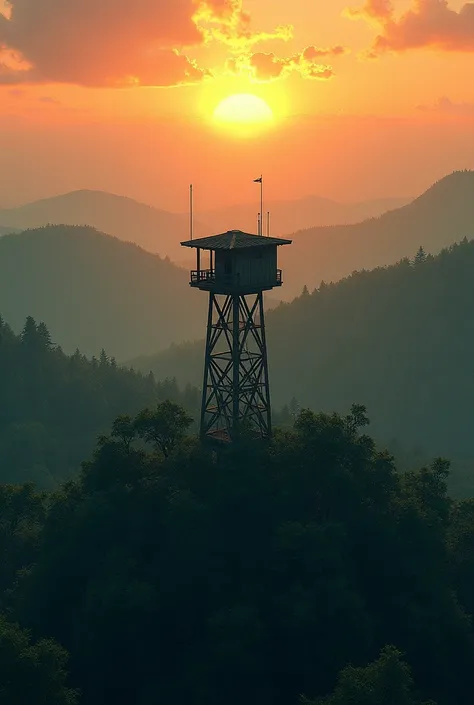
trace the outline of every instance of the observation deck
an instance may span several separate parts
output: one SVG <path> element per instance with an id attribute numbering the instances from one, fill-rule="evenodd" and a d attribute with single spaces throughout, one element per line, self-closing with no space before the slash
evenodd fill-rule
<path id="1" fill-rule="evenodd" d="M 184 246 L 197 249 L 196 269 L 191 270 L 189 286 L 213 293 L 229 294 L 234 293 L 244 295 L 269 290 L 282 285 L 282 270 L 277 267 L 277 248 L 282 245 L 291 244 L 291 240 L 250 234 L 235 230 L 221 234 L 180 243 Z M 209 251 L 208 266 L 202 267 L 201 254 L 205 250 Z"/>

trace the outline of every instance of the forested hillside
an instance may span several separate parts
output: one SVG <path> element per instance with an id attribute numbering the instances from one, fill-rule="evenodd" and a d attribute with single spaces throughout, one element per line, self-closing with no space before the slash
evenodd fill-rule
<path id="1" fill-rule="evenodd" d="M 420 253 L 412 260 L 405 259 L 395 266 L 357 273 L 335 284 L 322 286 L 312 294 L 306 293 L 290 304 L 282 305 L 267 315 L 267 334 L 273 402 L 278 407 L 295 397 L 300 407 L 308 406 L 327 411 L 344 410 L 354 401 L 365 404 L 374 418 L 373 433 L 385 442 L 395 439 L 410 449 L 417 447 L 429 457 L 439 454 L 474 464 L 472 437 L 474 390 L 474 324 L 472 318 L 474 307 L 474 242 L 465 241 L 433 257 Z M 147 360 L 137 360 L 134 364 L 144 371 L 153 370 L 158 377 L 176 376 L 179 382 L 202 383 L 203 343 L 174 348 Z"/>
<path id="2" fill-rule="evenodd" d="M 300 705 L 472 705 L 474 637 L 474 511 L 472 501 L 454 503 L 446 494 L 447 463 L 440 459 L 414 473 L 398 474 L 391 457 L 363 433 L 367 420 L 362 407 L 353 407 L 348 416 L 300 413 L 293 430 L 276 433 L 270 445 L 243 439 L 230 448 L 212 452 L 192 438 L 181 438 L 189 422 L 183 410 L 167 405 L 177 423 L 168 425 L 166 453 L 156 423 L 146 414 L 117 420 L 77 479 L 50 496 L 38 496 L 31 487 L 2 487 L 0 493 L 0 539 L 4 553 L 0 571 L 0 638 L 2 665 L 0 684 L 5 702 L 17 705 L 153 705 L 171 702 L 177 705 Z"/>
<path id="3" fill-rule="evenodd" d="M 59 344 L 68 352 L 73 352 L 77 346 L 87 355 L 98 355 L 102 347 L 121 360 L 147 352 L 152 353 L 173 343 L 196 338 L 202 333 L 202 320 L 207 302 L 188 286 L 189 273 L 164 260 L 137 247 L 86 227 L 50 226 L 0 238 L 0 310 L 15 332 L 19 332 L 27 316 L 46 321 L 54 342 Z"/>
<path id="4" fill-rule="evenodd" d="M 356 224 L 330 227 L 311 228 L 292 235 L 293 246 L 281 249 L 280 260 L 284 270 L 284 286 L 281 293 L 288 301 L 301 293 L 304 284 L 312 290 L 323 281 L 336 281 L 351 274 L 354 270 L 369 269 L 394 263 L 421 245 L 428 252 L 436 254 L 443 248 L 461 240 L 465 237 L 472 238 L 474 234 L 474 171 L 454 172 L 438 182 L 422 195 L 409 204 L 373 219 Z"/>
<path id="5" fill-rule="evenodd" d="M 98 359 L 88 360 L 78 350 L 70 357 L 52 344 L 48 329 L 44 323 L 38 324 L 29 316 L 20 336 L 15 336 L 8 325 L 0 319 L 0 483 L 36 482 L 40 487 L 53 487 L 60 480 L 77 474 L 81 462 L 90 455 L 100 433 L 104 433 L 118 414 L 136 413 L 140 409 L 168 398 L 181 403 L 194 413 L 199 403 L 197 391 L 189 388 L 181 394 L 173 381 L 157 383 L 152 375 L 144 376 L 119 367 L 103 350 Z"/>

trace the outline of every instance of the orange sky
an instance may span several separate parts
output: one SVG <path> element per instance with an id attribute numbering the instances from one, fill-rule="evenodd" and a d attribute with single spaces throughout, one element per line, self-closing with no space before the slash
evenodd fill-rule
<path id="1" fill-rule="evenodd" d="M 133 0 L 0 0 L 0 100 L 0 207 L 78 188 L 98 188 L 131 196 L 170 210 L 186 210 L 188 183 L 194 181 L 198 209 L 256 198 L 252 179 L 263 172 L 269 197 L 292 198 L 314 193 L 342 200 L 418 194 L 435 179 L 456 168 L 474 168 L 474 4 L 455 0 L 291 0 Z M 210 118 L 219 100 L 239 92 L 252 93 L 265 99 L 276 115 L 273 127 L 245 140 L 217 129 Z"/>

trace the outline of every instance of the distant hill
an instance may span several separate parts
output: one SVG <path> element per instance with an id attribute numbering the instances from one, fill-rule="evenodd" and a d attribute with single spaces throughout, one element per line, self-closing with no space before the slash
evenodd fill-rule
<path id="1" fill-rule="evenodd" d="M 40 200 L 15 208 L 0 210 L 0 234 L 53 224 L 88 225 L 127 242 L 133 242 L 148 251 L 169 257 L 182 266 L 189 268 L 189 258 L 180 246 L 180 242 L 189 237 L 189 214 L 170 213 L 139 202 L 131 198 L 93 190 L 80 190 Z M 275 234 L 281 234 L 316 225 L 328 225 L 340 223 L 353 223 L 379 214 L 403 204 L 408 199 L 383 199 L 353 204 L 342 204 L 316 197 L 310 197 L 297 201 L 285 201 L 267 204 L 272 211 L 272 229 Z M 239 228 L 251 232 L 256 232 L 256 218 L 255 205 L 246 204 L 197 215 L 194 225 L 196 237 L 215 234 L 233 228 Z"/>
<path id="2" fill-rule="evenodd" d="M 464 171 L 451 174 L 440 181 L 411 203 L 373 219 L 358 224 L 330 227 L 312 228 L 292 234 L 293 246 L 283 249 L 280 259 L 284 272 L 284 284 L 281 293 L 288 301 L 301 292 L 304 283 L 311 289 L 318 287 L 321 281 L 336 281 L 356 270 L 367 269 L 392 263 L 409 254 L 414 254 L 421 244 L 428 252 L 434 253 L 456 241 L 474 236 L 474 171 Z"/>
<path id="3" fill-rule="evenodd" d="M 181 256 L 180 241 L 189 237 L 189 216 L 157 209 L 129 198 L 100 191 L 81 190 L 36 201 L 17 208 L 0 210 L 0 223 L 5 226 L 13 226 L 22 230 L 51 224 L 88 225 L 125 241 L 133 242 L 151 252 L 176 259 Z M 197 221 L 195 227 L 197 236 L 206 234 Z"/>
<path id="4" fill-rule="evenodd" d="M 410 202 L 410 198 L 386 198 L 353 203 L 342 203 L 316 196 L 309 196 L 296 200 L 270 201 L 265 203 L 265 212 L 271 211 L 271 233 L 276 236 L 315 226 L 323 226 L 356 223 L 369 218 L 378 216 L 388 211 L 402 206 Z M 220 209 L 198 213 L 200 221 L 215 233 L 225 231 L 230 227 L 240 229 L 247 232 L 256 232 L 257 224 L 258 197 L 257 191 L 255 203 L 249 204 L 240 204 Z M 265 217 L 265 229 L 268 224 Z"/>
<path id="5" fill-rule="evenodd" d="M 474 241 L 465 241 L 434 257 L 419 257 L 416 265 L 407 260 L 393 266 L 355 274 L 335 284 L 325 285 L 312 294 L 303 295 L 289 304 L 283 304 L 267 315 L 267 334 L 273 403 L 276 408 L 296 397 L 299 406 L 326 411 L 347 410 L 353 402 L 365 404 L 374 423 L 371 430 L 382 442 L 413 449 L 428 456 L 443 455 L 474 469 L 473 420 L 474 394 Z M 153 370 L 158 377 L 176 376 L 180 383 L 202 384 L 203 346 L 201 342 L 176 347 L 151 358 L 136 361 L 133 365 L 144 371 Z M 470 484 L 470 490 L 474 490 L 474 475 L 456 481 Z"/>
<path id="6" fill-rule="evenodd" d="M 16 228 L 15 228 L 8 226 L 4 226 L 0 225 L 0 236 L 1 236 L 14 232 L 18 232 L 20 231 Z"/>
<path id="7" fill-rule="evenodd" d="M 53 341 L 72 353 L 77 346 L 85 354 L 97 356 L 102 348 L 120 360 L 164 348 L 173 343 L 201 336 L 206 304 L 205 298 L 188 286 L 188 274 L 171 263 L 147 252 L 132 244 L 126 243 L 87 227 L 51 226 L 0 238 L 0 312 L 17 333 L 28 315 L 48 322 Z"/>

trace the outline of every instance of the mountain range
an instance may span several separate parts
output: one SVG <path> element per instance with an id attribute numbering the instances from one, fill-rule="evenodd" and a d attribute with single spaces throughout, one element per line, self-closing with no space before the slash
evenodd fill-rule
<path id="1" fill-rule="evenodd" d="M 189 214 L 173 213 L 155 208 L 132 199 L 100 191 L 80 190 L 40 200 L 15 208 L 0 210 L 0 221 L 5 232 L 39 227 L 51 224 L 88 225 L 122 240 L 132 242 L 151 252 L 170 257 L 174 261 L 189 267 L 189 263 L 180 246 L 181 241 L 189 238 Z M 353 204 L 344 204 L 312 196 L 301 200 L 274 202 L 267 204 L 272 211 L 272 229 L 276 235 L 311 226 L 358 222 L 364 218 L 375 216 L 407 201 L 402 199 L 383 199 Z M 240 229 L 250 232 L 256 232 L 256 204 L 242 204 L 197 214 L 194 224 L 195 237 L 207 236 L 231 229 Z"/>
<path id="2" fill-rule="evenodd" d="M 161 210 L 129 198 L 100 191 L 80 190 L 32 202 L 16 208 L 0 210 L 0 223 L 6 227 L 10 226 L 22 230 L 53 224 L 76 225 L 87 225 L 127 242 L 132 242 L 150 252 L 174 258 L 181 256 L 180 241 L 189 237 L 189 215 L 172 213 L 165 210 Z M 208 234 L 197 221 L 195 225 L 196 236 Z"/>
<path id="3" fill-rule="evenodd" d="M 358 224 L 312 228 L 294 233 L 292 247 L 282 248 L 280 260 L 284 275 L 284 284 L 280 294 L 289 301 L 300 293 L 304 284 L 311 290 L 318 286 L 321 281 L 336 281 L 358 270 L 393 264 L 403 257 L 413 255 L 421 245 L 427 252 L 435 254 L 443 248 L 466 237 L 471 238 L 474 234 L 474 171 L 458 171 L 442 179 L 412 202 L 402 207 Z"/>
<path id="4" fill-rule="evenodd" d="M 172 343 L 196 338 L 201 336 L 206 304 L 205 299 L 188 286 L 188 274 L 170 262 L 147 252 L 136 245 L 124 242 L 88 227 L 74 226 L 51 226 L 0 237 L 0 313 L 16 332 L 20 331 L 27 316 L 32 316 L 38 321 L 47 322 L 54 342 L 61 345 L 68 354 L 78 348 L 87 355 L 99 355 L 101 347 L 119 360 L 165 348 Z"/>
<path id="5" fill-rule="evenodd" d="M 405 256 L 413 255 L 421 244 L 427 252 L 435 253 L 453 242 L 474 234 L 474 172 L 464 171 L 446 176 L 413 201 L 395 209 L 399 199 L 385 199 L 347 206 L 315 197 L 273 204 L 273 209 L 272 234 L 292 233 L 293 245 L 281 251 L 280 263 L 284 271 L 284 285 L 278 295 L 289 301 L 300 294 L 305 284 L 312 290 L 322 281 L 336 281 L 354 271 L 393 263 Z M 188 238 L 188 214 L 175 214 L 154 208 L 130 199 L 95 191 L 78 191 L 25 205 L 19 208 L 0 211 L 0 222 L 4 228 L 37 227 L 48 223 L 81 225 L 87 224 L 124 241 L 134 242 L 149 252 L 158 253 L 187 269 L 194 267 L 194 263 L 180 245 L 181 240 Z M 237 206 L 232 208 L 198 214 L 195 224 L 196 237 L 236 227 L 251 228 L 245 219 L 251 216 L 253 206 Z M 305 220 L 314 224 L 340 220 L 338 225 L 324 225 L 298 230 L 291 225 Z M 373 216 L 361 222 L 347 224 L 347 219 L 367 216 L 371 211 Z"/>

